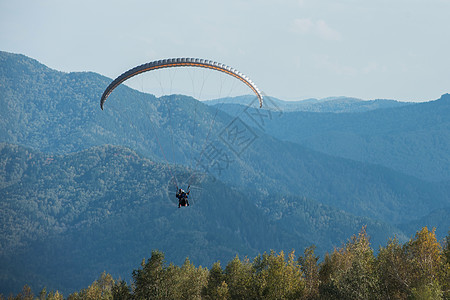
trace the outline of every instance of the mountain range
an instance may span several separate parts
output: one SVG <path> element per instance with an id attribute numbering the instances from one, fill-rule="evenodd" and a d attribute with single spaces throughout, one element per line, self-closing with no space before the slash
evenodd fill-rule
<path id="1" fill-rule="evenodd" d="M 403 241 L 417 230 L 414 226 L 434 226 L 442 238 L 449 228 L 450 189 L 448 127 L 449 100 L 447 94 L 437 100 L 418 104 L 379 100 L 369 103 L 356 99 L 339 98 L 309 102 L 310 112 L 304 104 L 284 110 L 288 105 L 268 97 L 267 109 L 257 110 L 248 105 L 252 97 L 241 97 L 233 105 L 222 101 L 203 103 L 185 95 L 171 95 L 158 98 L 123 86 L 118 87 L 108 100 L 103 111 L 99 108 L 100 95 L 111 79 L 91 72 L 65 73 L 53 70 L 26 56 L 0 51 L 0 134 L 1 256 L 0 292 L 15 290 L 27 281 L 36 286 L 51 285 L 60 290 L 72 291 L 88 284 L 104 270 L 123 278 L 129 277 L 131 267 L 157 247 L 163 250 L 170 261 L 180 264 L 187 255 L 196 264 L 210 266 L 215 260 L 228 260 L 235 255 L 250 256 L 272 249 L 301 250 L 315 243 L 321 256 L 366 225 L 375 248 L 394 235 Z M 178 210 L 174 198 L 175 185 L 193 183 L 192 206 Z M 55 270 L 64 272 L 65 276 L 55 276 Z"/>
<path id="2" fill-rule="evenodd" d="M 312 98 L 308 99 L 293 101 L 287 101 L 266 95 L 266 101 L 265 109 L 278 110 L 285 112 L 297 112 L 301 111 L 310 112 L 330 112 L 334 113 L 353 112 L 363 112 L 383 108 L 390 108 L 403 106 L 411 103 L 385 99 L 365 100 L 349 97 L 329 97 L 321 99 Z M 227 104 L 225 105 L 236 104 L 245 106 L 249 103 L 253 101 L 255 97 L 250 95 L 242 95 L 244 96 L 228 97 L 204 101 L 207 105 Z"/>

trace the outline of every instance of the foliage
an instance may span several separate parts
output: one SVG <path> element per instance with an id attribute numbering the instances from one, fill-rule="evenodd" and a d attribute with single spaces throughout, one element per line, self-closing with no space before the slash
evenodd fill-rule
<path id="1" fill-rule="evenodd" d="M 442 267 L 442 249 L 435 236 L 435 228 L 430 232 L 425 226 L 423 229 L 416 233 L 415 237 L 405 245 L 406 258 L 410 269 L 408 273 L 412 277 L 411 281 L 416 282 L 420 285 L 431 285 L 438 281 L 439 273 Z"/>
<path id="2" fill-rule="evenodd" d="M 171 264 L 169 267 L 164 266 L 164 253 L 157 251 L 153 251 L 151 257 L 147 262 L 143 261 L 141 265 L 142 269 L 133 270 L 133 294 L 135 298 L 140 299 L 201 299 L 201 291 L 206 287 L 207 271 L 201 267 L 197 268 L 192 265 L 187 258 L 181 268 L 177 267 Z"/>
<path id="3" fill-rule="evenodd" d="M 386 247 L 381 248 L 377 257 L 378 274 L 382 283 L 380 287 L 380 294 L 386 298 L 399 299 L 405 298 L 407 297 L 410 284 L 408 277 L 408 269 L 406 255 L 397 239 L 390 239 Z"/>
<path id="4" fill-rule="evenodd" d="M 257 290 L 259 291 L 258 295 L 260 299 L 298 299 L 303 295 L 304 285 L 303 277 L 300 265 L 295 261 L 294 251 L 290 252 L 286 260 L 283 250 L 277 255 L 273 250 L 269 255 L 265 254 L 256 258 L 254 263 L 256 271 Z"/>
<path id="5" fill-rule="evenodd" d="M 447 236 L 444 241 L 442 260 L 443 259 L 442 269 L 440 275 L 440 283 L 443 291 L 443 295 L 444 299 L 450 299 L 450 230 Z"/>
<path id="6" fill-rule="evenodd" d="M 116 283 L 110 274 L 106 274 L 106 272 L 103 272 L 99 279 L 95 280 L 88 288 L 84 289 L 78 293 L 74 293 L 68 297 L 68 300 L 79 300 L 83 299 L 90 300 L 95 300 L 99 299 L 104 300 L 112 300 L 114 295 L 114 288 L 116 287 Z"/>
<path id="7" fill-rule="evenodd" d="M 391 240 L 385 248 L 381 248 L 377 259 L 381 285 L 381 294 L 388 298 L 400 298 L 411 297 L 415 299 L 441 299 L 445 290 L 440 285 L 446 281 L 444 273 L 440 272 L 446 267 L 443 268 L 443 261 L 445 261 L 445 253 L 436 239 L 434 228 L 431 232 L 425 227 L 416 233 L 415 237 L 402 246 L 395 239 Z"/>
<path id="8" fill-rule="evenodd" d="M 331 255 L 327 255 L 322 267 L 320 276 L 321 280 L 319 288 L 320 292 L 327 297 L 331 298 L 356 299 L 369 299 L 379 294 L 378 289 L 378 280 L 375 265 L 375 258 L 372 250 L 369 245 L 369 240 L 364 227 L 357 236 L 353 236 L 349 242 L 342 248 L 334 250 Z"/>
<path id="9" fill-rule="evenodd" d="M 255 292 L 256 292 L 253 288 L 253 269 L 251 263 L 246 259 L 242 261 L 236 256 L 233 260 L 228 263 L 225 269 L 225 279 L 231 299 L 244 299 L 251 298 L 255 297 Z"/>
<path id="10" fill-rule="evenodd" d="M 320 275 L 319 271 L 318 260 L 319 262 L 319 257 L 315 255 L 315 245 L 309 247 L 304 250 L 304 255 L 298 257 L 298 262 L 304 275 L 305 289 L 305 299 L 316 299 L 319 294 L 319 287 L 320 283 L 319 276 Z"/>
<path id="11" fill-rule="evenodd" d="M 207 281 L 207 285 L 203 288 L 202 293 L 202 297 L 209 300 L 221 299 L 224 300 L 230 298 L 228 287 L 228 285 L 225 280 L 225 276 L 224 272 L 221 267 L 220 262 L 215 262 L 209 271 Z"/>
<path id="12" fill-rule="evenodd" d="M 186 258 L 181 267 L 172 264 L 166 265 L 163 251 L 154 250 L 148 260 L 143 259 L 140 268 L 133 270 L 133 280 L 130 286 L 122 280 L 114 280 L 110 274 L 104 273 L 87 288 L 69 295 L 68 299 L 250 299 L 430 299 L 447 299 L 448 273 L 443 272 L 448 265 L 448 243 L 443 248 L 436 241 L 434 231 L 430 231 L 425 227 L 403 245 L 394 238 L 375 255 L 371 248 L 368 236 L 364 227 L 341 247 L 328 254 L 322 262 L 318 262 L 313 246 L 306 248 L 303 255 L 296 259 L 293 250 L 286 256 L 283 251 L 266 253 L 256 256 L 252 262 L 247 258 L 241 259 L 236 255 L 223 270 L 219 262 L 215 262 L 209 270 L 200 266 L 196 267 Z M 16 296 L 11 295 L 8 299 L 35 299 L 29 286 L 24 286 L 23 290 Z M 38 299 L 63 299 L 59 292 L 48 294 L 43 288 Z M 447 243 L 449 235 L 443 243 Z"/>

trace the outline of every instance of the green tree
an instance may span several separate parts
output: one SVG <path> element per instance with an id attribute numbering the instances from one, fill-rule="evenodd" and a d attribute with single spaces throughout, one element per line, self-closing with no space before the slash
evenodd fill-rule
<path id="1" fill-rule="evenodd" d="M 143 260 L 141 264 L 141 269 L 133 270 L 132 276 L 134 283 L 134 289 L 133 293 L 135 298 L 142 299 L 164 299 L 166 295 L 166 291 L 163 290 L 163 284 L 165 279 L 164 272 L 164 255 L 161 251 L 153 250 L 150 259 L 146 262 Z"/>
<path id="2" fill-rule="evenodd" d="M 425 226 L 421 231 L 417 232 L 414 239 L 410 240 L 406 245 L 406 251 L 409 261 L 412 265 L 414 280 L 420 283 L 432 283 L 437 281 L 442 262 L 441 257 L 441 247 L 436 238 L 435 229 L 430 232 Z"/>
<path id="3" fill-rule="evenodd" d="M 76 293 L 69 295 L 68 300 L 79 300 L 77 299 L 90 300 L 98 299 L 107 300 L 113 300 L 113 289 L 115 282 L 111 275 L 103 272 L 100 277 L 96 280 L 87 288 L 82 290 L 78 293 Z"/>
<path id="4" fill-rule="evenodd" d="M 256 295 L 253 286 L 253 268 L 251 263 L 246 259 L 242 262 L 237 255 L 233 260 L 228 263 L 225 269 L 225 279 L 231 299 L 254 299 Z"/>
<path id="5" fill-rule="evenodd" d="M 325 298 L 332 299 L 338 298 L 347 299 L 375 299 L 379 293 L 379 288 L 374 255 L 370 245 L 369 239 L 364 226 L 359 234 L 352 237 L 351 239 L 342 249 L 334 251 L 331 256 L 327 255 L 322 265 L 323 270 L 321 276 L 322 281 L 320 286 L 321 292 Z"/>
<path id="6" fill-rule="evenodd" d="M 434 228 L 431 232 L 425 226 L 409 241 L 405 245 L 401 246 L 396 239 L 390 240 L 387 246 L 380 249 L 377 259 L 377 268 L 380 280 L 380 286 L 381 294 L 384 298 L 399 299 L 411 298 L 412 299 L 442 299 L 444 294 L 441 287 L 441 283 L 445 285 L 445 282 L 441 278 L 445 272 L 445 255 L 442 255 L 442 249 L 436 238 Z"/>
<path id="7" fill-rule="evenodd" d="M 180 297 L 177 299 L 201 299 L 201 291 L 206 285 L 208 273 L 207 269 L 201 267 L 197 268 L 186 258 L 184 263 L 180 269 L 179 284 Z"/>
<path id="8" fill-rule="evenodd" d="M 318 263 L 319 257 L 315 255 L 315 248 L 317 248 L 313 245 L 304 250 L 304 255 L 298 257 L 298 262 L 303 273 L 305 281 L 305 299 L 314 299 L 318 297 L 319 293 L 319 283 L 320 285 L 319 276 L 319 267 Z"/>
<path id="9" fill-rule="evenodd" d="M 405 299 L 409 293 L 411 282 L 406 254 L 396 238 L 390 239 L 386 247 L 381 247 L 376 260 L 377 268 L 377 272 L 379 276 L 380 294 L 384 299 Z"/>
<path id="10" fill-rule="evenodd" d="M 22 289 L 22 290 L 18 295 L 14 296 L 12 296 L 12 295 L 8 297 L 8 300 L 32 300 L 34 299 L 34 295 L 32 292 L 31 288 L 27 285 L 25 285 Z"/>
<path id="11" fill-rule="evenodd" d="M 48 300 L 62 300 L 64 299 L 63 295 L 58 292 L 60 291 L 53 292 L 52 290 L 46 297 L 45 299 Z"/>
<path id="12" fill-rule="evenodd" d="M 273 251 L 271 251 L 270 255 L 265 254 L 261 257 L 257 257 L 254 262 L 259 293 L 258 297 L 265 299 L 299 299 L 303 294 L 304 288 L 304 284 L 302 272 L 300 266 L 295 258 L 294 251 L 289 254 L 286 262 L 284 253 L 282 250 L 278 255 Z"/>
<path id="13" fill-rule="evenodd" d="M 440 280 L 442 287 L 444 299 L 450 299 L 450 230 L 449 232 L 445 239 L 443 244 L 444 244 L 442 252 L 442 260 L 443 258 L 442 270 L 440 278 Z"/>
<path id="14" fill-rule="evenodd" d="M 116 282 L 113 287 L 112 289 L 113 299 L 116 300 L 126 300 L 131 299 L 130 287 L 127 284 L 124 280 L 119 280 L 121 281 Z"/>
<path id="15" fill-rule="evenodd" d="M 336 248 L 332 254 L 327 253 L 324 258 L 324 261 L 320 264 L 319 269 L 319 293 L 323 299 L 335 299 L 339 298 L 339 292 L 336 283 L 337 263 L 338 251 Z"/>
<path id="16" fill-rule="evenodd" d="M 231 298 L 229 292 L 228 287 L 225 281 L 223 281 L 219 287 L 217 289 L 217 297 L 214 299 L 219 299 L 217 300 L 223 299 L 223 300 Z"/>
<path id="17" fill-rule="evenodd" d="M 208 274 L 207 285 L 203 288 L 202 292 L 202 296 L 206 299 L 212 300 L 215 299 L 223 299 L 221 300 L 229 299 L 229 295 L 228 286 L 225 280 L 225 275 L 219 262 L 215 262 L 212 267 Z"/>
<path id="18" fill-rule="evenodd" d="M 424 297 L 430 297 L 427 299 L 442 299 L 443 293 L 439 281 L 439 276 L 442 271 L 443 261 L 441 256 L 442 252 L 441 246 L 436 238 L 435 229 L 429 231 L 426 226 L 416 233 L 415 237 L 404 246 L 406 254 L 409 268 L 409 273 L 411 277 L 411 294 L 413 298 L 421 299 Z"/>
<path id="19" fill-rule="evenodd" d="M 208 270 L 202 267 L 196 268 L 187 257 L 181 268 L 172 264 L 167 267 L 164 266 L 164 254 L 159 251 L 152 251 L 152 256 L 147 262 L 143 261 L 141 264 L 142 269 L 134 270 L 133 275 L 134 284 L 133 297 L 139 299 L 200 299 L 202 289 L 206 286 L 207 282 Z"/>
<path id="20" fill-rule="evenodd" d="M 372 248 L 370 246 L 369 238 L 366 232 L 366 228 L 364 226 L 360 233 L 352 238 L 352 241 L 349 245 L 347 251 L 352 255 L 352 263 L 350 268 L 343 278 L 343 290 L 345 295 L 353 299 L 374 299 L 379 293 L 378 279 L 376 269 L 375 259 Z"/>
<path id="21" fill-rule="evenodd" d="M 181 282 L 181 276 L 182 278 L 180 267 L 177 266 L 171 263 L 167 268 L 163 268 L 163 273 L 162 271 L 163 278 L 161 282 L 161 291 L 163 299 L 182 299 Z"/>

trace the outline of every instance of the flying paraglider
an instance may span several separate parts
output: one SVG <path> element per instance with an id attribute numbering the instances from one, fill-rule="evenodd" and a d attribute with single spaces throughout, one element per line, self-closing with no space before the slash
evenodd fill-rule
<path id="1" fill-rule="evenodd" d="M 260 107 L 261 109 L 263 102 L 263 95 L 254 83 L 245 75 L 235 69 L 223 64 L 209 60 L 197 58 L 171 58 L 169 59 L 157 60 L 137 66 L 125 72 L 112 81 L 103 93 L 100 102 L 100 106 L 103 111 L 105 101 L 109 96 L 120 84 L 134 76 L 150 71 L 167 68 L 180 67 L 191 67 L 204 68 L 219 71 L 238 79 L 249 87 L 258 98 Z M 188 184 L 187 192 L 178 188 L 177 180 L 175 179 L 174 181 L 176 185 L 176 197 L 179 200 L 178 207 L 185 206 L 189 206 L 190 185 Z M 198 166 L 204 152 L 208 140 L 209 134 L 208 132 L 201 152 L 196 164 Z M 167 162 L 167 159 L 163 149 L 159 143 L 159 140 L 156 131 L 155 134 L 162 153 Z M 189 180 L 194 177 L 193 174 L 189 176 Z M 212 123 L 215 122 L 213 118 Z M 169 170 L 172 174 L 170 167 Z M 211 131 L 212 126 L 210 126 Z"/>
<path id="2" fill-rule="evenodd" d="M 112 81 L 110 85 L 105 90 L 101 98 L 100 104 L 102 111 L 103 109 L 104 103 L 115 88 L 128 79 L 141 73 L 158 69 L 174 67 L 197 67 L 211 69 L 223 72 L 240 80 L 248 86 L 256 95 L 259 101 L 260 107 L 262 107 L 263 101 L 263 97 L 260 91 L 252 81 L 245 75 L 235 69 L 220 63 L 209 60 L 196 58 L 173 58 L 169 59 L 166 59 L 154 61 L 137 66 L 125 72 Z"/>
<path id="3" fill-rule="evenodd" d="M 178 189 L 178 186 L 177 188 L 176 199 L 177 197 L 179 201 L 178 208 L 179 208 L 182 206 L 189 206 L 189 202 L 188 199 L 190 192 L 189 188 L 188 186 L 188 191 L 186 192 L 182 189 Z"/>

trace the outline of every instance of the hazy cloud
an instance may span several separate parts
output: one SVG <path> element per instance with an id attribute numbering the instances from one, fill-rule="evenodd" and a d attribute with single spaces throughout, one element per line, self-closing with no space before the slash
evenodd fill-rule
<path id="1" fill-rule="evenodd" d="M 332 28 L 323 20 L 319 20 L 315 21 L 309 18 L 298 18 L 293 21 L 291 28 L 293 32 L 304 35 L 309 34 L 316 35 L 325 40 L 332 40 L 336 41 L 341 40 L 341 34 L 336 30 Z"/>
<path id="2" fill-rule="evenodd" d="M 323 39 L 330 40 L 341 40 L 341 34 L 337 31 L 330 27 L 326 22 L 322 20 L 318 20 L 315 25 L 315 28 L 317 32 Z"/>
<path id="3" fill-rule="evenodd" d="M 308 18 L 304 18 L 302 19 L 295 19 L 293 23 L 292 30 L 297 33 L 302 34 L 307 34 L 311 32 L 314 26 L 314 23 Z"/>
<path id="4" fill-rule="evenodd" d="M 314 61 L 317 68 L 325 70 L 328 72 L 341 76 L 354 76 L 358 74 L 358 70 L 352 66 L 346 65 L 342 62 L 333 58 L 329 55 L 323 54 L 316 54 L 318 55 L 314 55 Z"/>
<path id="5" fill-rule="evenodd" d="M 368 62 L 367 65 L 362 68 L 362 73 L 364 74 L 368 74 L 374 72 L 385 72 L 387 71 L 387 67 L 376 62 L 371 61 L 373 62 Z"/>
<path id="6" fill-rule="evenodd" d="M 297 0 L 297 4 L 299 7 L 303 7 L 305 5 L 306 1 L 307 0 Z"/>

